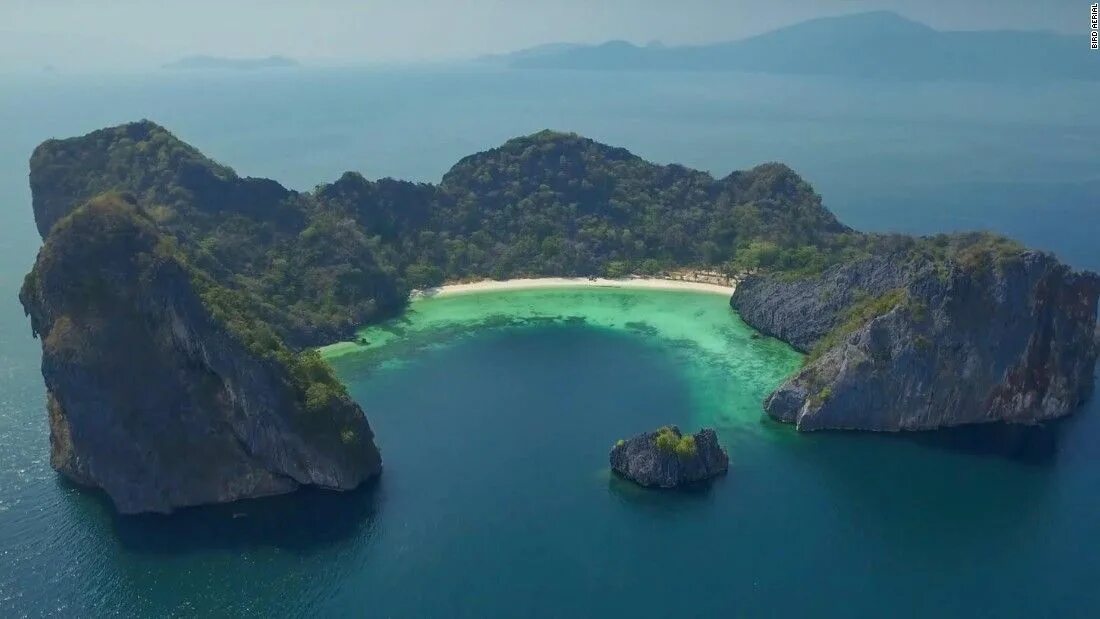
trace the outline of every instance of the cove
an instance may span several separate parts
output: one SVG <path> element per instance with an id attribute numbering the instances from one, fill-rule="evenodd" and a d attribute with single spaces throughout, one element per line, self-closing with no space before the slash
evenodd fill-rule
<path id="1" fill-rule="evenodd" d="M 280 497 L 183 510 L 171 517 L 115 515 L 104 497 L 53 482 L 48 509 L 5 521 L 13 568 L 1 607 L 57 608 L 59 614 L 187 615 L 460 617 L 669 616 L 958 617 L 1089 616 L 1100 600 L 1092 581 L 1100 566 L 1096 450 L 1100 416 L 1095 400 L 1066 422 L 1023 432 L 990 429 L 903 436 L 844 433 L 804 434 L 764 419 L 759 400 L 802 361 L 783 343 L 753 336 L 720 295 L 654 291 L 586 289 L 522 291 L 424 299 L 398 320 L 363 330 L 367 345 L 341 345 L 325 353 L 371 420 L 386 464 L 379 482 L 346 495 L 306 490 Z M 614 439 L 664 423 L 715 425 L 731 456 L 731 472 L 702 492 L 675 493 L 643 491 L 609 476 L 606 457 Z"/>
<path id="2" fill-rule="evenodd" d="M 641 616 L 1026 616 L 1055 611 L 1076 614 L 1098 600 L 1083 580 L 1098 562 L 1077 540 L 1096 526 L 1073 516 L 1098 504 L 1082 486 L 1096 475 L 1068 464 L 1090 456 L 1073 432 L 1089 434 L 1094 415 L 1039 429 L 981 428 L 903 436 L 839 433 L 801 435 L 763 418 L 761 398 L 800 364 L 800 356 L 778 341 L 754 336 L 720 296 L 671 292 L 587 289 L 488 293 L 417 301 L 403 318 L 361 332 L 365 345 L 331 347 L 325 352 L 373 422 L 386 463 L 378 516 L 381 532 L 364 563 L 384 572 L 338 588 L 322 607 L 339 610 L 360 604 L 399 615 L 506 616 L 521 608 L 530 616 L 626 614 Z M 669 422 L 688 427 L 715 425 L 731 456 L 731 473 L 706 490 L 688 494 L 644 491 L 612 478 L 606 469 L 607 450 L 617 437 Z M 403 595 L 385 594 L 384 581 Z"/>
<path id="3" fill-rule="evenodd" d="M 661 352 L 671 365 L 666 373 L 682 382 L 691 404 L 679 411 L 662 411 L 667 415 L 679 415 L 678 422 L 691 426 L 718 425 L 732 432 L 750 432 L 761 428 L 761 400 L 800 364 L 801 356 L 784 343 L 758 335 L 730 310 L 726 296 L 698 292 L 596 287 L 496 291 L 418 299 L 402 317 L 360 331 L 358 343 L 343 343 L 323 348 L 322 352 L 353 385 L 356 377 L 414 362 L 420 353 L 444 348 L 474 337 L 497 336 L 566 326 L 598 332 L 608 337 L 626 338 Z M 597 371 L 593 347 L 579 346 L 572 350 L 577 364 Z M 631 431 L 630 412 L 624 411 L 625 431 Z M 638 375 L 639 383 L 655 379 Z M 649 429 L 641 425 L 632 431 Z"/>

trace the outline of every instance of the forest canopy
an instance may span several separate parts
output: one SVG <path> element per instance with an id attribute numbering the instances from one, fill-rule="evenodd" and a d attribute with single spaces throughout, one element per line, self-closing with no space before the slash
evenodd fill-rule
<path id="1" fill-rule="evenodd" d="M 462 159 L 435 185 L 388 179 L 371 181 L 353 171 L 308 193 L 293 192 L 270 180 L 245 178 L 209 159 L 156 124 L 144 121 L 41 145 L 32 158 L 36 221 L 44 235 L 58 219 L 104 191 L 125 191 L 153 223 L 173 237 L 188 262 L 209 275 L 223 290 L 248 295 L 251 313 L 294 349 L 321 344 L 350 335 L 356 327 L 400 311 L 410 290 L 460 278 L 653 274 L 677 268 L 699 267 L 732 273 L 769 272 L 784 277 L 808 277 L 834 264 L 881 252 L 903 253 L 912 259 L 943 260 L 959 254 L 969 263 L 1013 251 L 1014 244 L 989 235 L 920 238 L 860 234 L 839 223 L 810 186 L 785 164 L 769 163 L 719 178 L 678 165 L 656 165 L 630 153 L 574 134 L 543 131 Z"/>

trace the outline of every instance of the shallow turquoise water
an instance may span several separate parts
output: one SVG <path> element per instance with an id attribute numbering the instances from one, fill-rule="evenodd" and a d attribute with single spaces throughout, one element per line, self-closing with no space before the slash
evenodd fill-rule
<path id="1" fill-rule="evenodd" d="M 438 349 L 481 334 L 487 329 L 525 329 L 565 325 L 627 335 L 661 348 L 674 361 L 683 380 L 690 382 L 690 414 L 676 413 L 694 426 L 717 425 L 732 433 L 759 430 L 762 424 L 761 405 L 762 398 L 800 365 L 801 357 L 787 345 L 755 333 L 730 310 L 727 296 L 710 293 L 606 288 L 581 288 L 573 289 L 536 289 L 455 295 L 417 300 L 403 317 L 359 332 L 362 344 L 344 343 L 326 347 L 322 352 L 353 378 L 379 369 L 392 370 L 412 361 L 420 351 Z M 623 428 L 635 433 L 646 428 Z M 577 355 L 582 359 L 587 352 L 580 350 Z"/>

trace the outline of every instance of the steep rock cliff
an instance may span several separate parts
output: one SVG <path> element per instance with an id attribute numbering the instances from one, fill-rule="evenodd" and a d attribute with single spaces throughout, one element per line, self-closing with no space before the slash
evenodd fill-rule
<path id="1" fill-rule="evenodd" d="M 1095 336 L 1100 279 L 1093 273 L 1076 273 L 1047 254 L 1022 252 L 979 259 L 967 265 L 954 260 L 939 262 L 882 257 L 834 267 L 818 277 L 787 282 L 775 277 L 752 277 L 738 288 L 731 302 L 749 324 L 812 353 L 806 366 L 767 398 L 764 409 L 773 417 L 802 429 L 920 430 L 985 422 L 1036 423 L 1069 414 L 1092 393 L 1098 348 Z"/>
<path id="2" fill-rule="evenodd" d="M 886 256 L 873 256 L 856 262 L 839 265 L 818 277 L 790 280 L 774 277 L 751 277 L 738 284 L 731 302 L 745 321 L 761 332 L 785 341 L 803 352 L 808 352 L 815 344 L 838 326 L 845 316 L 845 311 L 860 297 L 877 297 L 902 286 L 913 277 L 915 266 L 907 262 Z"/>
<path id="3" fill-rule="evenodd" d="M 168 512 L 180 507 L 288 492 L 304 484 L 345 491 L 380 473 L 381 461 L 364 414 L 314 355 L 290 353 L 249 311 L 249 302 L 188 264 L 171 237 L 158 230 L 131 197 L 107 194 L 61 218 L 53 227 L 19 296 L 43 345 L 42 370 L 47 390 L 52 466 L 77 483 L 104 489 L 120 512 Z"/>

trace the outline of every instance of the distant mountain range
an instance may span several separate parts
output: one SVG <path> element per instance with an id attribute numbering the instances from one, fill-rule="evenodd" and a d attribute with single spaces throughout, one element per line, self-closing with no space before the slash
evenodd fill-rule
<path id="1" fill-rule="evenodd" d="M 240 70 L 252 70 L 295 67 L 300 65 L 296 60 L 281 56 L 272 56 L 261 58 L 231 58 L 201 55 L 196 55 L 183 58 L 163 65 L 164 69 L 179 70 L 206 70 L 217 69 Z"/>
<path id="2" fill-rule="evenodd" d="M 1042 31 L 939 31 L 891 12 L 871 12 L 816 19 L 741 40 L 711 44 L 683 46 L 637 45 L 624 41 L 612 41 L 597 45 L 551 44 L 481 59 L 523 69 L 715 71 L 739 71 L 787 74 L 834 75 L 905 79 L 1034 79 L 1049 78 L 1100 79 L 1100 55 L 1089 51 L 1087 36 L 1074 36 Z"/>
<path id="3" fill-rule="evenodd" d="M 548 43 L 508 53 L 486 55 L 478 58 L 479 62 L 511 64 L 521 60 L 551 56 L 552 57 L 586 47 L 585 45 L 572 43 Z"/>

